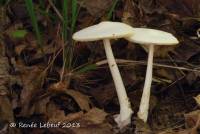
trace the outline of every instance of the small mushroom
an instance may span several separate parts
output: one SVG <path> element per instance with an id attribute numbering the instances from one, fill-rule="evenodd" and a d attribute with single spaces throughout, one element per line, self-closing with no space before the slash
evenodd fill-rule
<path id="1" fill-rule="evenodd" d="M 106 55 L 109 66 L 112 76 L 115 86 L 119 102 L 120 108 L 120 114 L 115 117 L 115 121 L 117 122 L 119 127 L 122 128 L 127 125 L 131 122 L 131 116 L 133 112 L 128 98 L 127 95 L 122 79 L 117 65 L 113 54 L 110 42 L 110 39 L 115 39 L 130 36 L 133 34 L 132 27 L 126 24 L 118 22 L 112 22 L 107 21 L 99 23 L 99 24 L 88 27 L 78 32 L 77 32 L 73 35 L 73 39 L 77 41 L 92 41 L 103 40 Z"/>
<path id="2" fill-rule="evenodd" d="M 142 97 L 141 100 L 139 109 L 138 113 L 138 117 L 144 121 L 145 122 L 147 121 L 148 115 L 149 106 L 150 92 L 152 80 L 152 70 L 153 64 L 154 46 L 155 46 L 159 45 L 160 47 L 164 45 L 175 45 L 179 43 L 179 42 L 172 34 L 162 31 L 153 29 L 141 28 L 133 28 L 133 35 L 126 38 L 128 40 L 132 42 L 144 45 L 146 45 L 147 48 L 148 46 L 148 60 L 146 74 L 145 80 Z"/>

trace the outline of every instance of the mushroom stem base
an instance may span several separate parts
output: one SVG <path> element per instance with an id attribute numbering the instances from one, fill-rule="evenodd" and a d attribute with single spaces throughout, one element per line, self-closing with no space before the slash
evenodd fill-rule
<path id="1" fill-rule="evenodd" d="M 131 122 L 131 117 L 133 113 L 132 109 L 130 108 L 128 109 L 122 113 L 121 111 L 120 114 L 114 115 L 114 118 L 117 123 L 119 128 L 121 129 L 130 124 Z"/>

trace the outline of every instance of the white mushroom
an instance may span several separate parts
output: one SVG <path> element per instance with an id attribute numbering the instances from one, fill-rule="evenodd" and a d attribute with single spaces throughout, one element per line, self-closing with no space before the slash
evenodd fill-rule
<path id="1" fill-rule="evenodd" d="M 105 21 L 93 26 L 88 27 L 78 32 L 77 32 L 73 35 L 73 39 L 79 41 L 92 41 L 103 40 L 105 51 L 107 58 L 109 66 L 116 89 L 117 94 L 120 106 L 120 114 L 116 116 L 115 120 L 118 124 L 119 127 L 122 128 L 127 125 L 131 122 L 131 116 L 133 112 L 124 86 L 120 73 L 113 54 L 110 42 L 110 39 L 115 39 L 130 36 L 133 34 L 132 27 L 126 24 L 118 22 L 113 22 Z"/>
<path id="2" fill-rule="evenodd" d="M 171 34 L 163 31 L 153 29 L 141 28 L 133 28 L 133 30 L 134 34 L 126 39 L 132 42 L 144 45 L 146 45 L 147 48 L 148 46 L 148 60 L 146 74 L 143 92 L 140 104 L 138 115 L 139 118 L 146 122 L 148 117 L 149 103 L 150 96 L 150 92 L 152 80 L 152 75 L 153 59 L 154 49 L 154 45 L 175 45 L 179 43 L 177 39 Z"/>

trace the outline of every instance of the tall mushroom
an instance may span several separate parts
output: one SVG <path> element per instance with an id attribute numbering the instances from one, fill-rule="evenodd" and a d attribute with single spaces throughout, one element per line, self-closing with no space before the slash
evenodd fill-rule
<path id="1" fill-rule="evenodd" d="M 107 59 L 111 73 L 115 86 L 119 102 L 120 108 L 120 114 L 116 116 L 115 120 L 118 124 L 119 127 L 122 128 L 127 125 L 131 122 L 131 116 L 133 112 L 128 98 L 127 95 L 122 79 L 117 65 L 113 54 L 110 42 L 110 39 L 115 39 L 130 36 L 133 34 L 132 27 L 126 24 L 118 22 L 112 22 L 106 21 L 99 23 L 99 24 L 88 27 L 78 32 L 77 32 L 73 35 L 73 39 L 77 41 L 92 41 L 103 40 L 105 52 L 107 57 Z"/>
<path id="2" fill-rule="evenodd" d="M 139 118 L 146 122 L 148 117 L 149 104 L 150 96 L 150 92 L 152 80 L 152 74 L 153 60 L 154 50 L 154 46 L 161 45 L 159 46 L 166 45 L 175 45 L 179 43 L 179 42 L 172 34 L 162 31 L 153 29 L 141 28 L 133 28 L 133 35 L 127 38 L 126 39 L 132 42 L 144 45 L 148 48 L 148 60 L 146 74 L 145 81 L 144 85 L 143 92 L 140 104 L 138 115 Z"/>

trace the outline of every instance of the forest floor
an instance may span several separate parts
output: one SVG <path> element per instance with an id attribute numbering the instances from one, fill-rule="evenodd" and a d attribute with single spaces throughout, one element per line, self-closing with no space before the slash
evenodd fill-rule
<path id="1" fill-rule="evenodd" d="M 0 106 L 0 134 L 198 134 L 200 129 L 200 4 L 199 0 L 76 0 L 65 0 L 61 1 L 51 0 L 38 1 L 34 0 L 17 0 L 13 1 L 7 0 L 0 1 L 0 64 Z M 124 39 L 113 40 L 111 41 L 114 54 L 119 67 L 134 114 L 132 115 L 131 124 L 120 131 L 112 116 L 119 113 L 119 105 L 113 81 L 107 64 L 102 41 L 92 42 L 76 42 L 72 40 L 72 34 L 79 30 L 106 20 L 123 22 L 134 27 L 143 27 L 152 28 L 165 31 L 171 33 L 178 39 L 180 43 L 173 47 L 156 47 L 155 52 L 153 71 L 153 80 L 151 89 L 150 108 L 147 124 L 137 118 L 137 114 L 144 84 L 148 54 L 141 45 L 131 43 Z"/>

